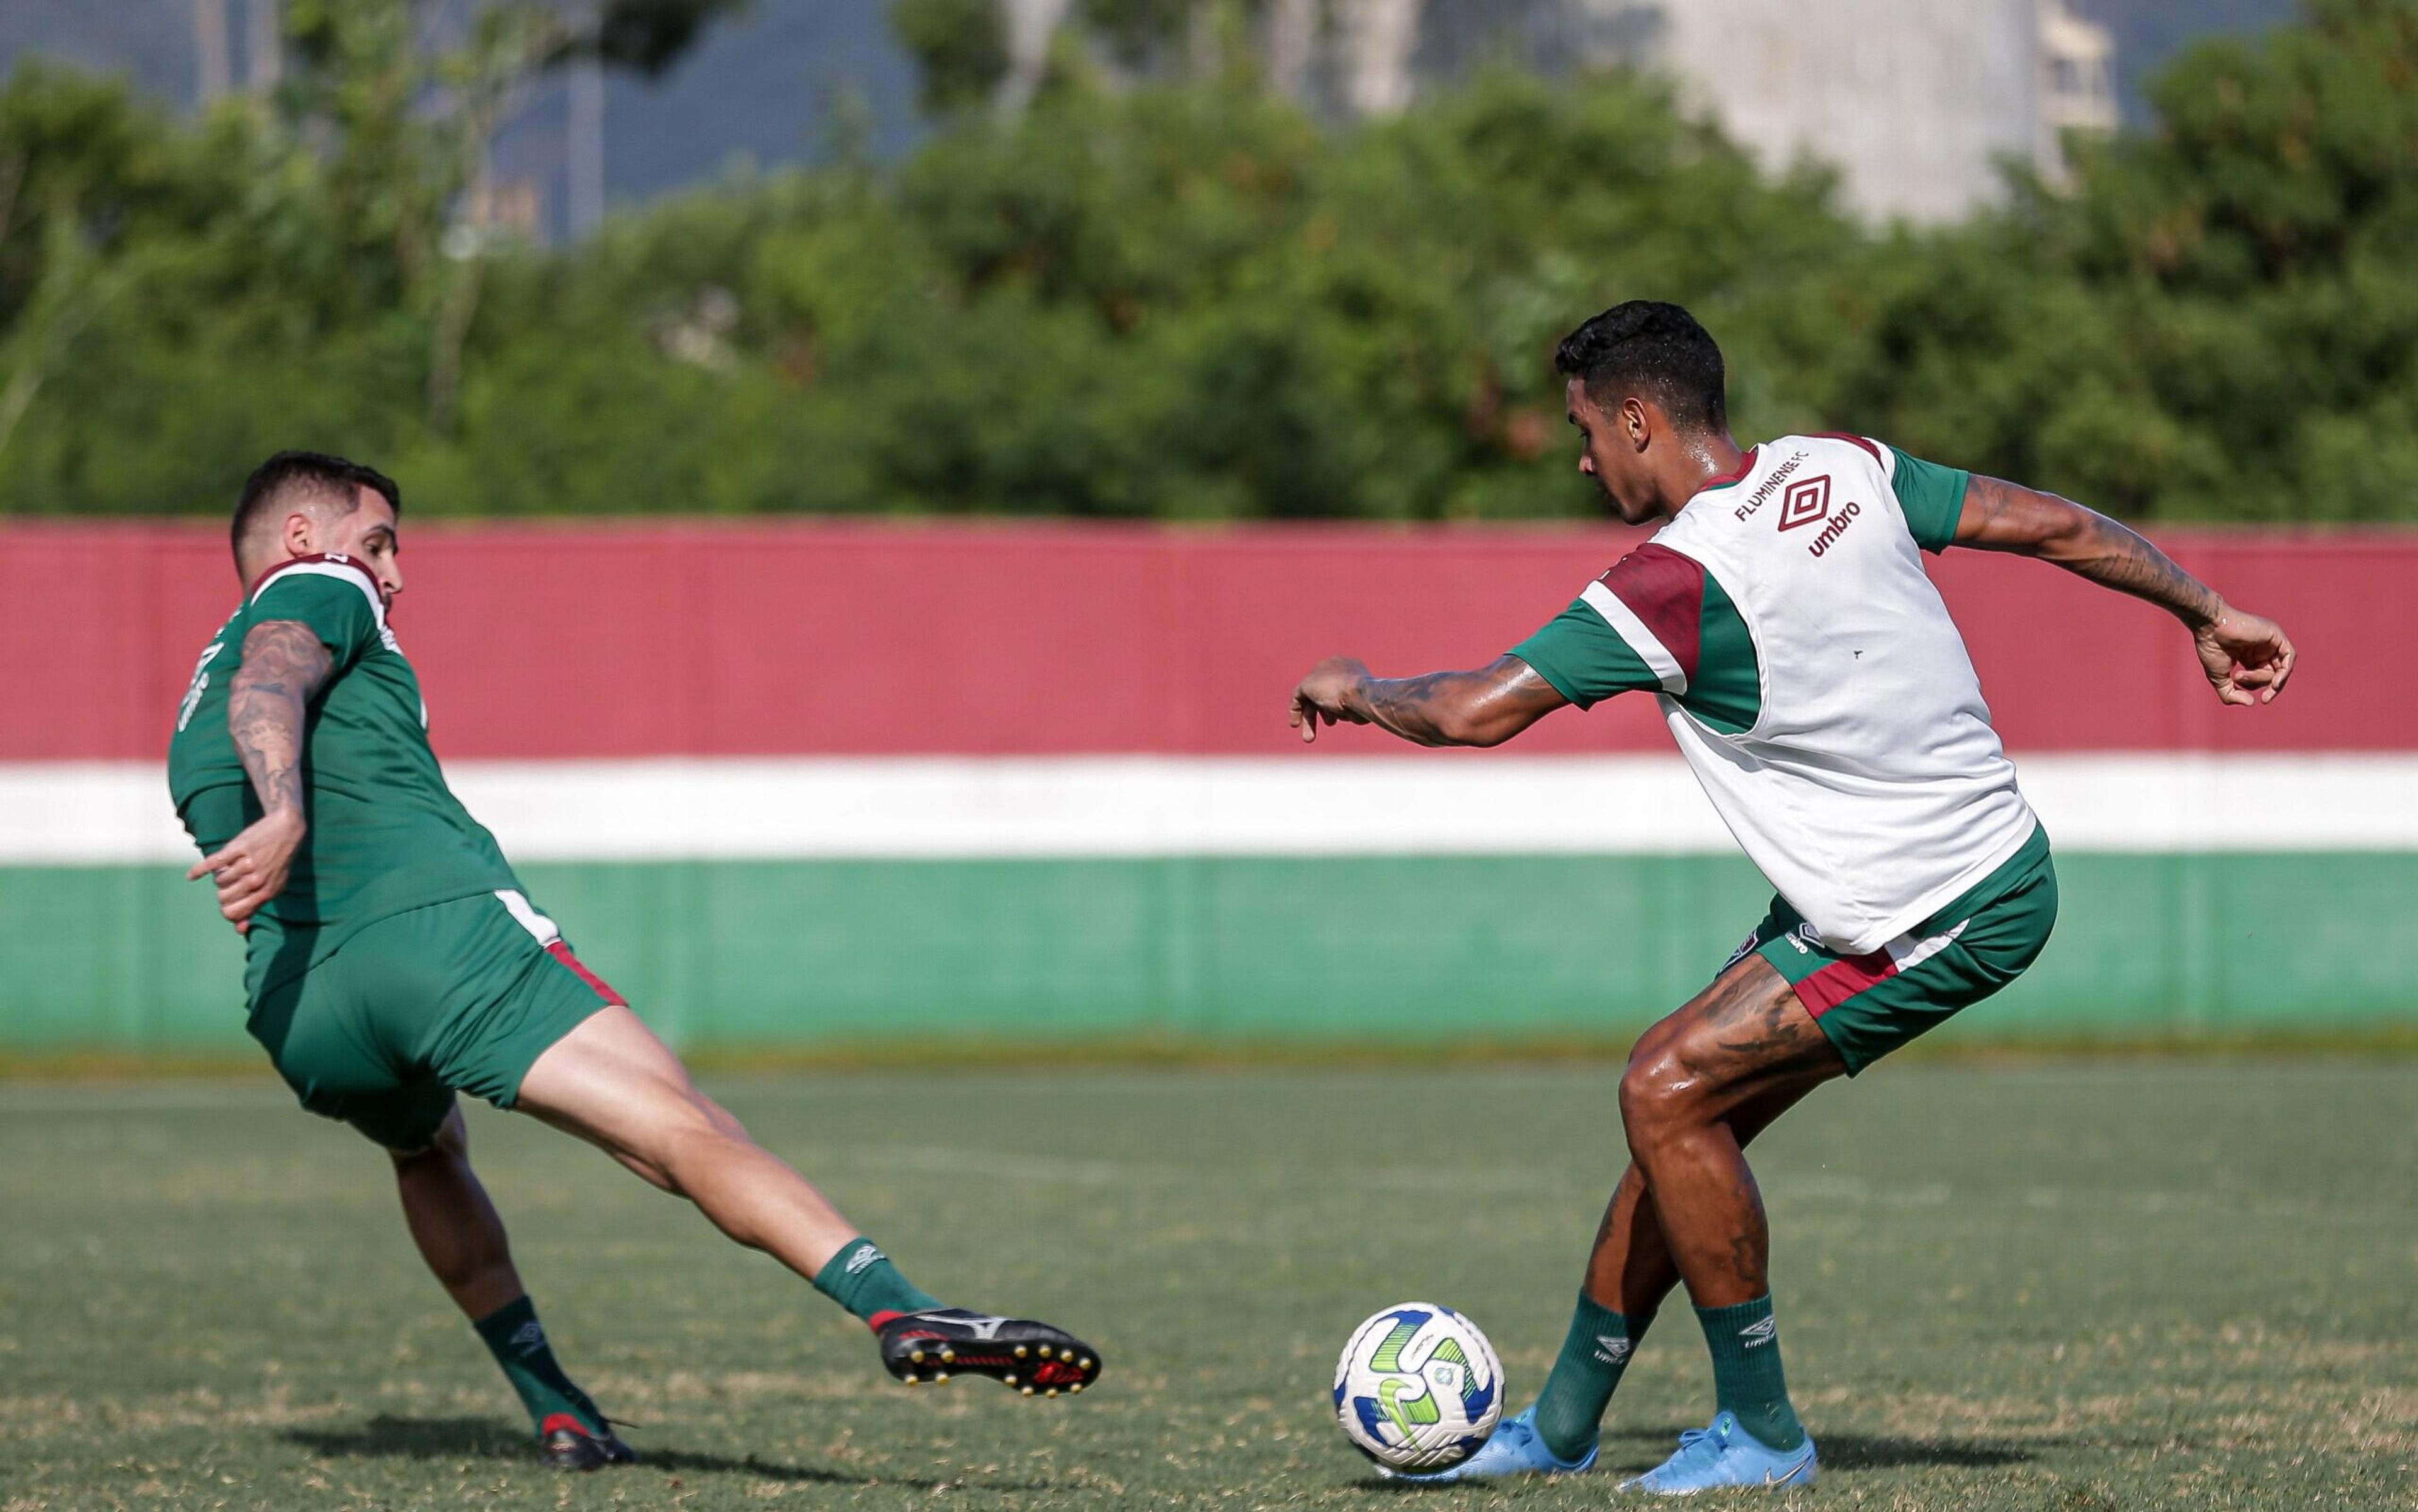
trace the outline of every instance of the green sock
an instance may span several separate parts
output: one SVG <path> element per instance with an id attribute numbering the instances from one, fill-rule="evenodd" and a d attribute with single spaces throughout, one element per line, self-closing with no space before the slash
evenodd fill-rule
<path id="1" fill-rule="evenodd" d="M 529 1297 L 526 1295 L 473 1324 L 529 1413 L 533 1424 L 542 1429 L 546 1418 L 560 1413 L 572 1413 L 595 1432 L 606 1432 L 605 1419 L 589 1397 L 567 1377 L 556 1360 Z"/>
<path id="2" fill-rule="evenodd" d="M 1633 1321 L 1595 1302 L 1582 1290 L 1565 1341 L 1537 1403 L 1535 1421 L 1540 1440 L 1556 1458 L 1566 1461 L 1579 1458 L 1598 1440 L 1600 1419 L 1652 1316 Z"/>
<path id="3" fill-rule="evenodd" d="M 882 1315 L 925 1310 L 943 1305 L 908 1281 L 877 1245 L 860 1236 L 846 1243 L 814 1278 L 815 1287 L 859 1319 L 878 1326 Z"/>
<path id="4" fill-rule="evenodd" d="M 1746 1303 L 1725 1307 L 1695 1309 L 1711 1351 L 1719 1408 L 1734 1414 L 1743 1428 L 1768 1448 L 1786 1453 L 1800 1445 L 1806 1437 L 1786 1392 L 1771 1297 L 1768 1293 Z"/>

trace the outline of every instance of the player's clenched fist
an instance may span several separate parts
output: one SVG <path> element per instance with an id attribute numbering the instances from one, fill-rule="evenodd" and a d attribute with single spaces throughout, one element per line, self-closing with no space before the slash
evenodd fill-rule
<path id="1" fill-rule="evenodd" d="M 2228 606 L 2195 633 L 2195 647 L 2211 683 L 2224 704 L 2244 706 L 2272 701 L 2282 691 L 2292 670 L 2296 650 L 2275 622 Z"/>

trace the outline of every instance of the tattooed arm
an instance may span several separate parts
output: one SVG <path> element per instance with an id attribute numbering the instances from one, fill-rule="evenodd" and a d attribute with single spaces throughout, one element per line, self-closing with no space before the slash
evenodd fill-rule
<path id="1" fill-rule="evenodd" d="M 2102 585 L 2154 603 L 2173 613 L 2192 633 L 2203 670 L 2223 703 L 2244 705 L 2273 700 L 2292 671 L 2295 651 L 2279 625 L 2233 607 L 2140 535 L 2114 520 L 2064 498 L 1976 474 L 1969 481 L 1954 539 L 1958 544 L 2037 557 Z"/>
<path id="2" fill-rule="evenodd" d="M 1518 657 L 1506 655 L 1480 671 L 1431 673 L 1404 679 L 1373 679 L 1360 661 L 1338 657 L 1322 662 L 1299 683 L 1292 698 L 1290 722 L 1308 742 L 1315 740 L 1320 724 L 1373 724 L 1404 740 L 1427 746 L 1493 746 L 1503 743 L 1569 700 Z"/>
<path id="3" fill-rule="evenodd" d="M 308 704 L 328 680 L 333 658 L 314 630 L 295 620 L 271 620 L 253 627 L 247 634 L 229 695 L 229 726 L 237 753 L 264 811 L 262 817 L 188 872 L 188 880 L 213 876 L 222 914 L 248 934 L 251 917 L 285 887 L 293 857 L 308 830 L 302 771 Z"/>

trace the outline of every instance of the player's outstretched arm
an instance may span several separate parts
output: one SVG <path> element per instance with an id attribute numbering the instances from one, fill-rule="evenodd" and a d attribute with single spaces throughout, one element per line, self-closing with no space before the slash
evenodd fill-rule
<path id="1" fill-rule="evenodd" d="M 2290 641 L 2274 622 L 2233 607 L 2139 534 L 2116 521 L 2065 498 L 1976 474 L 1970 480 L 1954 539 L 1958 544 L 2038 557 L 2093 581 L 2159 604 L 2173 613 L 2191 630 L 2204 671 L 2222 702 L 2245 706 L 2273 700 L 2283 689 L 2292 670 L 2295 653 Z"/>
<path id="2" fill-rule="evenodd" d="M 1320 663 L 1297 686 L 1291 700 L 1290 722 L 1306 742 L 1314 741 L 1320 724 L 1373 724 L 1402 739 L 1429 746 L 1492 747 L 1511 739 L 1545 714 L 1567 704 L 1569 700 L 1519 657 L 1505 655 L 1482 670 L 1436 672 L 1404 679 L 1373 679 L 1360 661 L 1336 656 Z"/>
<path id="3" fill-rule="evenodd" d="M 284 888 L 294 855 L 308 830 L 302 768 L 308 703 L 329 680 L 333 657 L 315 631 L 296 620 L 272 620 L 253 627 L 246 635 L 229 696 L 229 728 L 239 757 L 263 808 L 263 817 L 188 872 L 188 880 L 213 876 L 221 912 L 243 934 L 252 916 Z"/>

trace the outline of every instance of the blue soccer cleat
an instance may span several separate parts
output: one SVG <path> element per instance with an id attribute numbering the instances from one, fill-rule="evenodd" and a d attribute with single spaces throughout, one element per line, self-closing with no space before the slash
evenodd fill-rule
<path id="1" fill-rule="evenodd" d="M 1796 1449 L 1785 1453 L 1769 1449 L 1745 1431 L 1732 1413 L 1723 1411 L 1704 1429 L 1683 1432 L 1679 1449 L 1660 1467 L 1623 1484 L 1621 1489 L 1678 1497 L 1727 1487 L 1803 1488 L 1814 1486 L 1818 1473 L 1814 1444 L 1810 1438 Z"/>
<path id="2" fill-rule="evenodd" d="M 1526 1474 L 1575 1474 L 1592 1468 L 1599 1447 L 1592 1443 L 1579 1459 L 1566 1461 L 1556 1458 L 1542 1442 L 1534 1425 L 1536 1408 L 1532 1406 L 1516 1416 L 1502 1422 L 1485 1443 L 1465 1459 L 1444 1470 L 1423 1473 L 1387 1472 L 1396 1480 L 1416 1484 L 1440 1484 Z"/>

